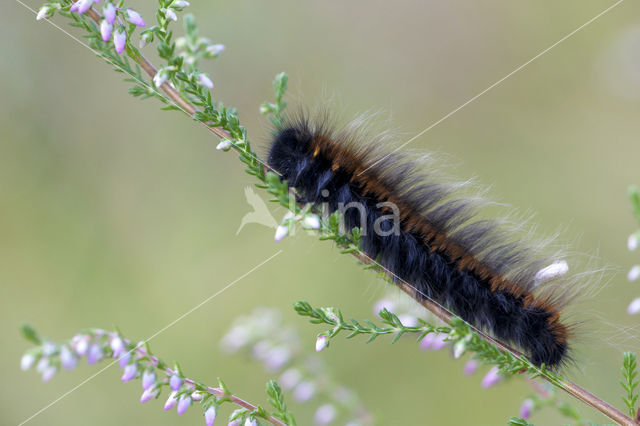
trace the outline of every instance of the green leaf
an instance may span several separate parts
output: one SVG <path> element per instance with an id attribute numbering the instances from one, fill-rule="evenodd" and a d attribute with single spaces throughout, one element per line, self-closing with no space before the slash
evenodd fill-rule
<path id="1" fill-rule="evenodd" d="M 41 344 L 41 340 L 37 333 L 29 324 L 24 323 L 20 326 L 20 330 L 24 338 L 29 341 L 35 344 L 35 345 L 39 345 Z"/>

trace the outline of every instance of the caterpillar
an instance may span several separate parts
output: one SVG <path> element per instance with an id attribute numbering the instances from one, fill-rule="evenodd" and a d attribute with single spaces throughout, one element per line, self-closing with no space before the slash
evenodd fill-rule
<path id="1" fill-rule="evenodd" d="M 563 277 L 567 263 L 545 253 L 550 243 L 539 245 L 529 242 L 502 221 L 477 218 L 482 202 L 480 198 L 461 196 L 458 183 L 444 182 L 436 164 L 429 156 L 418 157 L 390 149 L 389 139 L 384 135 L 370 135 L 363 120 L 355 120 L 339 130 L 326 115 L 313 120 L 305 113 L 289 118 L 274 134 L 269 146 L 267 163 L 295 190 L 297 202 L 326 208 L 329 214 L 340 210 L 346 233 L 360 227 L 362 252 L 413 288 L 415 300 L 432 299 L 475 327 L 489 332 L 502 342 L 518 346 L 534 364 L 557 368 L 569 361 L 569 343 L 574 327 L 561 319 L 561 311 L 566 307 L 569 280 Z"/>

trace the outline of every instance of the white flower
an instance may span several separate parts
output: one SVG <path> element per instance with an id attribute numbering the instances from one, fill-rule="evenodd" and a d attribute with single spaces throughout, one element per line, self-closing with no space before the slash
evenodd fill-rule
<path id="1" fill-rule="evenodd" d="M 201 401 L 204 397 L 205 396 L 201 393 L 203 392 L 196 391 L 192 393 L 191 396 L 192 401 L 198 402 Z"/>
<path id="2" fill-rule="evenodd" d="M 139 402 L 144 403 L 154 398 L 158 395 L 159 391 L 159 389 L 151 387 L 143 391 Z"/>
<path id="3" fill-rule="evenodd" d="M 61 364 L 66 370 L 71 370 L 75 367 L 77 363 L 77 359 L 70 349 L 66 346 L 62 346 L 61 350 L 59 355 Z"/>
<path id="4" fill-rule="evenodd" d="M 26 354 L 21 357 L 21 368 L 24 372 L 25 371 L 32 367 L 35 362 L 36 358 L 33 354 L 29 353 Z"/>
<path id="5" fill-rule="evenodd" d="M 172 6 L 179 8 L 182 8 L 187 7 L 191 4 L 187 1 L 183 0 L 177 0 L 172 3 Z"/>
<path id="6" fill-rule="evenodd" d="M 205 74 L 204 73 L 200 73 L 198 77 L 199 78 L 199 82 L 201 85 L 206 87 L 210 89 L 213 89 L 214 85 L 213 81 Z"/>
<path id="7" fill-rule="evenodd" d="M 639 244 L 638 237 L 637 233 L 633 233 L 635 234 L 631 234 L 628 239 L 628 250 L 632 251 L 636 250 Z"/>
<path id="8" fill-rule="evenodd" d="M 54 377 L 57 372 L 57 368 L 54 366 L 48 366 L 42 373 L 42 379 L 45 383 L 49 381 Z"/>
<path id="9" fill-rule="evenodd" d="M 466 350 L 466 341 L 464 340 L 459 340 L 461 341 L 456 342 L 453 347 L 453 355 L 455 359 L 459 358 L 463 355 Z"/>
<path id="10" fill-rule="evenodd" d="M 47 6 L 42 6 L 39 10 L 36 17 L 37 20 L 41 20 L 50 16 L 50 8 Z"/>
<path id="11" fill-rule="evenodd" d="M 164 410 L 167 411 L 171 410 L 177 404 L 177 400 L 176 397 L 177 391 L 173 391 L 169 396 L 164 406 Z"/>
<path id="12" fill-rule="evenodd" d="M 205 420 L 205 425 L 207 426 L 211 426 L 214 424 L 216 416 L 216 409 L 215 405 L 211 405 L 205 412 L 204 414 Z"/>
<path id="13" fill-rule="evenodd" d="M 245 421 L 244 426 L 257 426 L 257 423 L 255 419 L 253 419 L 247 418 Z"/>
<path id="14" fill-rule="evenodd" d="M 629 271 L 627 277 L 628 281 L 632 282 L 636 280 L 640 277 L 640 265 L 634 265 Z"/>
<path id="15" fill-rule="evenodd" d="M 110 346 L 113 352 L 113 357 L 116 358 L 120 356 L 125 351 L 125 347 L 123 342 L 121 338 L 119 336 L 115 336 L 110 342 Z"/>
<path id="16" fill-rule="evenodd" d="M 278 242 L 285 238 L 288 234 L 289 232 L 289 228 L 290 227 L 281 225 L 277 227 L 274 238 L 276 242 Z"/>
<path id="17" fill-rule="evenodd" d="M 416 317 L 408 314 L 400 314 L 402 315 L 398 315 L 398 318 L 404 327 L 414 327 L 418 325 L 418 321 Z"/>
<path id="18" fill-rule="evenodd" d="M 167 8 L 165 14 L 165 16 L 166 18 L 175 22 L 178 19 L 176 14 L 174 10 L 170 8 Z"/>
<path id="19" fill-rule="evenodd" d="M 159 88 L 163 84 L 166 82 L 168 78 L 168 74 L 164 69 L 160 69 L 155 75 L 153 78 L 154 85 Z"/>
<path id="20" fill-rule="evenodd" d="M 317 409 L 314 416 L 314 423 L 318 425 L 327 425 L 331 423 L 334 419 L 336 415 L 336 411 L 333 405 L 329 404 L 324 404 Z"/>
<path id="21" fill-rule="evenodd" d="M 216 147 L 217 150 L 222 150 L 226 151 L 231 148 L 232 145 L 230 140 L 228 139 L 222 139 L 218 145 Z"/>
<path id="22" fill-rule="evenodd" d="M 293 392 L 293 396 L 296 401 L 300 402 L 304 402 L 312 398 L 315 393 L 315 384 L 310 381 L 303 381 L 296 386 Z"/>
<path id="23" fill-rule="evenodd" d="M 534 285 L 538 285 L 542 283 L 558 277 L 563 275 L 568 272 L 569 268 L 566 261 L 559 261 L 553 263 L 547 267 L 543 268 L 537 272 L 534 278 Z"/>
<path id="24" fill-rule="evenodd" d="M 319 229 L 321 225 L 318 215 L 314 214 L 310 214 L 305 217 L 303 223 L 308 227 L 314 229 Z"/>
<path id="25" fill-rule="evenodd" d="M 636 314 L 640 312 L 640 298 L 635 298 L 629 305 L 627 309 L 628 314 L 632 315 Z"/>
<path id="26" fill-rule="evenodd" d="M 206 48 L 206 52 L 209 56 L 214 57 L 218 56 L 221 53 L 226 49 L 225 45 L 221 44 L 213 44 L 215 45 L 211 45 Z"/>
<path id="27" fill-rule="evenodd" d="M 325 349 L 328 345 L 329 344 L 329 340 L 328 336 L 324 335 L 322 335 L 317 338 L 315 347 L 316 351 L 316 352 L 320 352 Z"/>

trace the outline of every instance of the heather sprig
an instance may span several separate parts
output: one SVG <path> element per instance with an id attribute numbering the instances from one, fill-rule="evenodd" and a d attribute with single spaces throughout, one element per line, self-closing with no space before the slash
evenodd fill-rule
<path id="1" fill-rule="evenodd" d="M 226 403 L 238 406 L 229 418 L 229 422 L 235 421 L 239 424 L 256 424 L 295 425 L 295 419 L 288 409 L 279 385 L 273 380 L 268 382 L 266 390 L 268 401 L 274 411 L 270 412 L 262 406 L 250 403 L 234 395 L 220 378 L 217 386 L 210 386 L 187 377 L 177 363 L 170 365 L 152 353 L 147 341 L 136 343 L 122 336 L 118 330 L 88 329 L 81 332 L 66 342 L 58 343 L 38 337 L 37 333 L 30 326 L 22 326 L 24 337 L 36 345 L 24 354 L 21 361 L 21 368 L 26 371 L 34 365 L 44 381 L 48 381 L 62 368 L 69 370 L 73 369 L 81 358 L 86 358 L 89 365 L 101 360 L 111 359 L 113 363 L 118 363 L 123 372 L 121 380 L 125 382 L 141 378 L 142 392 L 139 402 L 143 403 L 159 397 L 164 388 L 169 394 L 163 409 L 169 411 L 175 407 L 179 416 L 192 406 L 199 405 L 207 426 L 213 425 L 220 406 Z"/>
<path id="2" fill-rule="evenodd" d="M 637 368 L 636 355 L 631 352 L 625 352 L 623 360 L 622 374 L 623 378 L 619 381 L 626 392 L 626 396 L 622 397 L 628 409 L 628 413 L 633 418 L 636 414 L 636 404 L 638 397 L 637 389 L 638 385 L 637 374 L 638 376 Z"/>
<path id="3" fill-rule="evenodd" d="M 344 421 L 354 425 L 366 426 L 373 423 L 372 416 L 359 399 L 353 390 L 349 389 L 335 378 L 323 359 L 302 343 L 297 329 L 284 322 L 280 310 L 257 307 L 251 314 L 236 318 L 230 329 L 220 341 L 221 349 L 230 354 L 243 354 L 247 357 L 261 363 L 269 374 L 277 374 L 280 387 L 297 403 L 315 406 L 314 424 L 321 425 Z"/>

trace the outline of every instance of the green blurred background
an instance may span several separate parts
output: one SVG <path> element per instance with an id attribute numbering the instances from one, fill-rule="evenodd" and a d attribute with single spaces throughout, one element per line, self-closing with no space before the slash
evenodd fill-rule
<path id="1" fill-rule="evenodd" d="M 85 326 L 119 327 L 133 339 L 145 338 L 282 248 L 284 253 L 154 339 L 151 347 L 166 360 L 179 360 L 189 375 L 210 383 L 219 375 L 240 395 L 264 404 L 264 382 L 270 378 L 257 363 L 219 353 L 219 341 L 235 317 L 262 305 L 281 309 L 312 349 L 318 329 L 292 313 L 291 304 L 303 298 L 315 305 L 338 306 L 357 318 L 371 318 L 371 305 L 384 294 L 384 285 L 328 244 L 302 234 L 275 245 L 272 229 L 250 224 L 236 237 L 239 220 L 248 210 L 243 189 L 253 182 L 232 155 L 215 151 L 216 139 L 179 113 L 159 111 L 156 101 L 141 102 L 128 95 L 120 77 L 89 51 L 12 0 L 4 4 L 0 36 L 0 267 L 2 327 L 0 424 L 17 424 L 98 370 L 84 365 L 43 385 L 35 372 L 21 373 L 18 359 L 29 346 L 18 334 L 19 324 L 26 320 L 51 339 L 66 339 Z M 636 320 L 624 313 L 629 300 L 640 295 L 638 285 L 626 282 L 625 273 L 639 256 L 626 250 L 626 236 L 636 229 L 626 197 L 627 185 L 639 182 L 640 5 L 626 1 L 412 143 L 410 148 L 450 153 L 459 165 L 455 173 L 491 185 L 493 198 L 535 213 L 541 234 L 561 229 L 576 251 L 593 254 L 613 270 L 578 309 L 586 323 L 569 377 L 620 407 L 618 379 L 622 350 L 638 350 Z M 263 147 L 268 139 L 268 122 L 257 112 L 261 102 L 272 98 L 271 80 L 278 71 L 290 73 L 289 104 L 313 105 L 331 97 L 345 119 L 365 110 L 383 109 L 408 139 L 608 7 L 612 2 L 588 0 L 517 2 L 414 1 L 266 2 L 240 0 L 191 3 L 202 34 L 228 46 L 224 55 L 204 66 L 216 82 L 215 97 L 237 108 L 253 142 Z M 480 389 L 481 373 L 469 379 L 447 353 L 421 353 L 410 339 L 391 346 L 384 338 L 370 345 L 339 339 L 322 354 L 342 383 L 356 391 L 381 424 L 498 425 L 514 414 L 530 390 L 521 379 L 487 390 Z M 200 412 L 192 410 L 179 420 L 174 413 L 163 413 L 159 402 L 139 405 L 139 384 L 120 384 L 118 370 L 112 367 L 32 420 L 29 424 L 201 424 Z M 290 402 L 301 424 L 308 424 L 319 401 L 302 405 Z M 562 424 L 564 419 L 549 409 L 532 419 L 537 424 Z M 150 23 L 154 2 L 132 2 Z M 582 406 L 580 412 L 597 422 L 605 419 Z M 69 30 L 63 17 L 54 20 Z"/>

